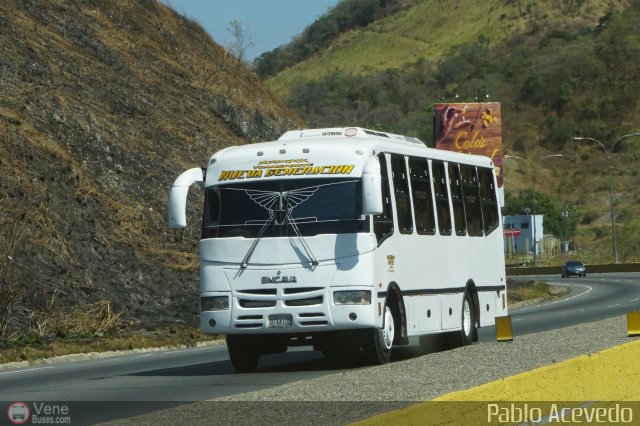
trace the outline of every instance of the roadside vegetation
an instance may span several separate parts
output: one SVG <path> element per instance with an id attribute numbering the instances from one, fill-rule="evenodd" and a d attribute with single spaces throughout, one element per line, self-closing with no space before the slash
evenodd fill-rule
<path id="1" fill-rule="evenodd" d="M 507 278 L 508 303 L 510 307 L 520 306 L 526 304 L 534 304 L 562 297 L 570 292 L 569 288 L 561 286 L 552 286 L 544 282 L 529 280 L 522 280 Z"/>
<path id="2" fill-rule="evenodd" d="M 279 72 L 266 82 L 312 127 L 358 126 L 417 136 L 430 146 L 433 142 L 433 103 L 448 102 L 498 101 L 502 106 L 503 153 L 524 158 L 528 163 L 505 159 L 503 166 L 506 199 L 505 214 L 525 214 L 526 209 L 546 216 L 544 232 L 573 243 L 574 255 L 589 263 L 610 263 L 612 239 L 607 155 L 595 142 L 572 140 L 577 136 L 597 139 L 609 148 L 618 137 L 639 131 L 640 53 L 640 2 L 611 2 L 598 0 L 564 1 L 545 0 L 521 2 L 497 1 L 481 3 L 462 0 L 443 8 L 438 1 L 406 2 L 398 12 L 372 21 L 365 27 L 346 30 L 329 47 Z M 617 144 L 611 155 L 612 179 L 620 261 L 640 262 L 640 216 L 637 209 L 640 196 L 640 137 L 630 137 Z M 539 161 L 550 154 L 563 154 L 563 158 Z M 535 176 L 535 210 L 533 207 L 532 180 Z M 281 50 L 294 52 L 293 44 Z"/>
<path id="3" fill-rule="evenodd" d="M 71 354 L 128 350 L 165 347 L 193 347 L 204 341 L 220 340 L 223 336 L 209 336 L 201 334 L 196 327 L 185 325 L 178 325 L 167 327 L 137 327 L 121 314 L 113 312 L 108 304 L 97 304 L 82 312 L 66 317 L 57 315 L 54 319 L 46 320 L 43 328 L 31 330 L 30 334 L 18 336 L 0 341 L 0 364 L 24 361 L 33 362 L 40 359 Z M 525 281 L 508 279 L 508 302 L 510 306 L 525 303 L 538 303 L 565 295 L 569 290 L 563 287 L 551 286 L 543 282 Z M 63 335 L 42 334 L 45 329 L 67 334 Z M 89 316 L 90 312 L 98 315 Z"/>
<path id="4" fill-rule="evenodd" d="M 183 232 L 167 228 L 166 203 L 169 186 L 182 170 L 206 164 L 208 156 L 228 145 L 238 145 L 265 138 L 275 138 L 298 123 L 296 116 L 263 85 L 259 78 L 220 46 L 197 24 L 177 14 L 158 1 L 111 2 L 102 0 L 36 1 L 0 1 L 0 180 L 0 342 L 29 335 L 65 338 L 74 334 L 91 336 L 98 331 L 76 332 L 70 321 L 85 308 L 110 306 L 113 320 L 120 311 L 137 320 L 159 324 L 192 323 L 197 313 L 197 219 Z M 198 202 L 190 203 L 189 218 L 199 217 Z M 192 198 L 202 197 L 202 192 L 193 191 Z"/>
<path id="5" fill-rule="evenodd" d="M 41 359 L 72 354 L 78 354 L 99 353 L 111 351 L 123 351 L 150 348 L 160 348 L 193 347 L 202 342 L 218 340 L 218 336 L 208 336 L 201 334 L 197 328 L 181 325 L 167 327 L 145 328 L 119 331 L 101 335 L 85 336 L 79 335 L 62 338 L 41 337 L 37 335 L 32 335 L 0 341 L 0 364 L 12 362 L 27 361 L 31 363 Z"/>

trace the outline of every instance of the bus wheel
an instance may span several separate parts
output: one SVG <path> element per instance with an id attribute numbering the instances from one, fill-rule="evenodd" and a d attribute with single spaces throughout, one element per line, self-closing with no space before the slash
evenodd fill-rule
<path id="1" fill-rule="evenodd" d="M 391 351 L 395 335 L 395 323 L 393 313 L 389 306 L 385 306 L 385 311 L 384 315 L 383 328 L 372 330 L 369 339 L 373 347 L 368 348 L 369 360 L 372 364 L 384 364 L 390 361 Z"/>
<path id="2" fill-rule="evenodd" d="M 237 335 L 227 335 L 226 342 L 231 363 L 235 370 L 239 372 L 250 372 L 255 370 L 258 364 L 260 355 L 259 348 L 255 347 L 257 342 L 251 340 L 251 336 Z"/>
<path id="3" fill-rule="evenodd" d="M 360 352 L 360 348 L 365 346 L 365 341 L 359 330 L 341 331 L 330 333 L 319 338 L 319 347 L 328 363 L 340 366 L 344 366 L 356 363 Z"/>
<path id="4" fill-rule="evenodd" d="M 475 319 L 473 300 L 469 292 L 465 291 L 463 299 L 461 321 L 462 328 L 460 334 L 460 339 L 463 346 L 469 345 L 472 343 L 474 336 L 476 332 Z"/>

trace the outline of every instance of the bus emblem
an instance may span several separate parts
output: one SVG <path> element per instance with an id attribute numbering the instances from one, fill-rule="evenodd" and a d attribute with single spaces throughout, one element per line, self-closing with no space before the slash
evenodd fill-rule
<path id="1" fill-rule="evenodd" d="M 271 277 L 267 276 L 263 276 L 262 278 L 261 276 L 261 284 L 268 284 L 289 283 L 297 283 L 297 277 L 295 276 L 275 276 Z"/>
<path id="2" fill-rule="evenodd" d="M 394 272 L 395 260 L 395 256 L 393 255 L 387 255 L 388 271 L 390 272 Z"/>

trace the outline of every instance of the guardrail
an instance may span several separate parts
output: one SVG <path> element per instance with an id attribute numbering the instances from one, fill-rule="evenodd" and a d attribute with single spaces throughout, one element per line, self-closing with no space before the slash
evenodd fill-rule
<path id="1" fill-rule="evenodd" d="M 593 273 L 629 272 L 640 272 L 640 263 L 629 263 L 625 264 L 601 264 L 585 265 L 588 274 Z M 506 268 L 506 276 L 531 275 L 547 275 L 560 274 L 560 265 L 555 266 L 518 267 L 510 267 Z"/>

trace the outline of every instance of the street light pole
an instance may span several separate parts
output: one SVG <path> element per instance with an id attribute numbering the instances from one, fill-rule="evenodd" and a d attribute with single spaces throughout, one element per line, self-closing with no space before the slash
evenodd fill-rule
<path id="1" fill-rule="evenodd" d="M 621 140 L 631 136 L 640 136 L 640 132 L 636 132 L 624 135 L 623 135 L 614 142 L 609 150 L 605 147 L 603 143 L 596 139 L 588 137 L 574 137 L 573 140 L 580 141 L 588 140 L 597 143 L 603 150 L 607 158 L 608 164 L 609 196 L 610 194 L 610 209 L 612 233 L 613 257 L 614 263 L 618 263 L 617 239 L 616 234 L 615 220 L 614 199 L 612 181 L 611 154 L 616 144 Z"/>
<path id="2" fill-rule="evenodd" d="M 536 204 L 535 181 L 535 168 L 531 166 L 529 162 L 523 158 L 516 156 L 508 155 L 504 155 L 504 158 L 510 158 L 519 160 L 525 162 L 529 166 L 530 170 L 532 185 L 532 197 L 533 199 L 532 204 L 533 210 L 532 225 L 533 236 L 532 240 L 533 246 L 533 265 L 536 266 L 537 256 L 537 241 L 536 218 Z M 545 159 L 557 157 L 563 157 L 563 154 L 553 154 L 540 158 L 537 162 L 537 164 L 541 163 Z"/>

